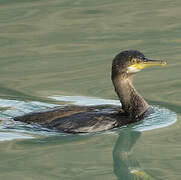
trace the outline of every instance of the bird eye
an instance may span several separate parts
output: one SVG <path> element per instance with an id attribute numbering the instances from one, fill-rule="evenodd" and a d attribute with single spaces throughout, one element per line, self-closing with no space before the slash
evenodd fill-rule
<path id="1" fill-rule="evenodd" d="M 137 63 L 137 59 L 132 59 L 131 62 L 133 63 Z"/>

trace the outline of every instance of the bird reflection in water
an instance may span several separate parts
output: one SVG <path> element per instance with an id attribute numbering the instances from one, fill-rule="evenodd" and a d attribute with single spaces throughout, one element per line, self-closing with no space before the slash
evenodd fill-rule
<path id="1" fill-rule="evenodd" d="M 121 129 L 118 133 L 119 135 L 116 141 L 113 151 L 113 166 L 114 174 L 117 176 L 118 180 L 157 180 L 149 174 L 140 168 L 139 162 L 131 156 L 131 151 L 134 146 L 136 142 L 139 138 L 141 136 L 141 132 L 127 129 Z"/>

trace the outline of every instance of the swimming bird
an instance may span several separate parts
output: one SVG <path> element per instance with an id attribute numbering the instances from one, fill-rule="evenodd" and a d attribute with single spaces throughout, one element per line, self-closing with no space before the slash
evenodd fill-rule
<path id="1" fill-rule="evenodd" d="M 112 62 L 112 74 L 111 78 L 116 92 L 122 105 L 122 107 L 111 105 L 89 106 L 78 106 L 72 105 L 70 106 L 58 107 L 47 110 L 36 112 L 31 113 L 21 116 L 13 118 L 14 120 L 32 124 L 37 123 L 47 128 L 53 129 L 64 132 L 71 133 L 81 133 L 94 132 L 106 130 L 136 122 L 140 120 L 151 112 L 151 108 L 141 95 L 137 92 L 133 85 L 133 76 L 138 72 L 145 68 L 153 66 L 162 66 L 166 65 L 166 62 L 162 60 L 152 60 L 148 59 L 140 52 L 136 50 L 129 50 L 127 51 L 123 51 L 115 56 Z"/>

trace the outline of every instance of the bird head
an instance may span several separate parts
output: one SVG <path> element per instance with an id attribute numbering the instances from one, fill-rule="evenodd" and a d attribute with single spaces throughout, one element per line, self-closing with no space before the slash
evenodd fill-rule
<path id="1" fill-rule="evenodd" d="M 126 51 L 123 51 L 114 57 L 116 58 L 113 59 L 112 68 L 112 80 L 115 76 L 119 75 L 121 77 L 128 77 L 131 75 L 133 75 L 138 72 L 145 68 L 155 66 L 162 66 L 166 65 L 166 62 L 163 60 L 152 60 L 145 57 L 141 52 L 134 50 L 130 50 Z"/>

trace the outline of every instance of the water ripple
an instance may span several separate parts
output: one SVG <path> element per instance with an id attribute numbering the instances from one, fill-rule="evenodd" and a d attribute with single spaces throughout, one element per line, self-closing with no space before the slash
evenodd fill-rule
<path id="1" fill-rule="evenodd" d="M 133 129 L 140 131 L 146 131 L 161 128 L 169 126 L 175 123 L 177 119 L 177 114 L 172 111 L 168 110 L 168 109 L 157 106 L 152 106 L 154 110 L 154 112 L 152 114 L 145 118 L 141 121 L 132 125 L 131 125 Z"/>
<path id="2" fill-rule="evenodd" d="M 37 135 L 49 136 L 52 135 L 67 135 L 64 133 L 60 133 L 43 127 L 37 124 L 32 125 L 21 122 L 14 121 L 12 117 L 18 116 L 35 111 L 46 110 L 44 109 L 51 108 L 58 105 L 39 102 L 36 101 L 28 102 L 13 100 L 0 99 L 0 117 L 1 121 L 0 132 L 0 141 L 16 139 L 29 138 L 33 138 Z M 153 106 L 154 112 L 150 115 L 139 122 L 131 125 L 126 126 L 123 128 L 131 128 L 138 131 L 146 131 L 165 127 L 175 123 L 177 119 L 176 113 L 165 108 L 157 106 Z M 80 96 L 52 96 L 48 98 L 54 99 L 58 101 L 62 101 L 70 103 L 77 105 L 83 105 L 87 106 L 92 105 L 103 105 L 105 104 L 120 105 L 120 102 L 117 100 L 109 100 L 97 98 Z M 113 130 L 106 133 L 116 132 Z"/>

